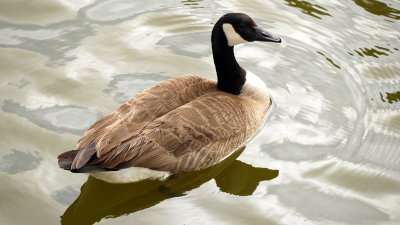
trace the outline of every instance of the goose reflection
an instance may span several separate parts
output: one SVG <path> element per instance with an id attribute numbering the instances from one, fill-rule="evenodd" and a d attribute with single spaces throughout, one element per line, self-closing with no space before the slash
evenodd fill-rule
<path id="1" fill-rule="evenodd" d="M 278 171 L 265 168 L 257 168 L 240 161 L 236 159 L 243 151 L 245 147 L 243 147 L 221 162 L 215 165 L 201 170 L 173 175 L 163 181 L 146 179 L 132 183 L 118 184 L 107 183 L 90 176 L 87 181 L 81 188 L 80 196 L 70 205 L 61 217 L 61 224 L 65 225 L 80 224 L 85 225 L 97 222 L 104 218 L 113 218 L 132 213 L 155 205 L 167 199 L 184 195 L 183 193 L 198 187 L 213 178 L 221 191 L 232 194 L 244 196 L 252 194 L 258 185 L 260 181 L 270 180 L 278 176 Z"/>

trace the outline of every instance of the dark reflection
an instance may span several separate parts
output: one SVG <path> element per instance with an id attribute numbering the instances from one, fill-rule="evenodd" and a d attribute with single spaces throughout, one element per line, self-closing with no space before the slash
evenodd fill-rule
<path id="1" fill-rule="evenodd" d="M 380 93 L 381 100 L 384 102 L 386 102 L 390 104 L 392 104 L 396 102 L 400 102 L 400 91 L 396 91 L 398 92 L 389 93 L 391 92 L 385 92 L 386 96 L 385 98 L 383 94 L 384 93 Z"/>
<path id="2" fill-rule="evenodd" d="M 316 18 L 320 19 L 322 18 L 317 15 L 324 16 L 332 16 L 326 12 L 324 12 L 328 10 L 325 8 L 316 4 L 313 4 L 306 1 L 296 0 L 285 0 L 288 6 L 289 6 L 301 9 L 301 13 L 302 12 L 305 14 L 312 16 Z"/>
<path id="3" fill-rule="evenodd" d="M 383 51 L 380 51 L 374 48 L 362 48 L 360 49 L 363 55 L 367 56 L 376 57 L 374 58 L 379 58 L 379 56 L 385 55 L 383 56 L 388 56 L 388 54 Z"/>
<path id="4" fill-rule="evenodd" d="M 371 48 L 360 48 L 353 51 L 356 53 L 357 53 L 357 55 L 362 57 L 367 56 L 371 57 L 378 58 L 381 56 L 388 56 L 389 54 L 394 52 L 390 49 L 386 47 L 376 46 L 375 46 Z M 347 53 L 353 56 L 354 54 L 349 52 Z M 397 50 L 395 47 L 394 50 Z"/>
<path id="5" fill-rule="evenodd" d="M 252 194 L 255 190 L 260 182 L 266 180 L 270 180 L 278 176 L 278 170 L 271 170 L 264 168 L 256 168 L 248 164 L 242 162 L 236 159 L 228 168 L 222 171 L 214 178 L 218 187 L 219 187 L 221 191 L 232 194 L 242 196 L 247 196 Z"/>
<path id="6" fill-rule="evenodd" d="M 200 6 L 199 7 L 199 2 L 201 2 L 204 0 L 184 0 L 180 2 L 187 6 L 191 6 L 191 8 L 205 8 Z"/>
<path id="7" fill-rule="evenodd" d="M 340 66 L 335 63 L 334 62 L 333 60 L 327 57 L 324 53 L 317 51 L 317 53 L 325 57 L 326 60 L 333 66 L 339 69 L 342 68 Z"/>
<path id="8" fill-rule="evenodd" d="M 376 15 L 383 16 L 398 20 L 400 19 L 400 11 L 396 9 L 390 7 L 384 3 L 376 0 L 354 0 L 354 2 L 368 12 Z"/>
<path id="9" fill-rule="evenodd" d="M 83 225 L 92 224 L 99 221 L 103 218 L 113 218 L 132 213 L 155 205 L 166 199 L 182 196 L 186 192 L 198 187 L 202 184 L 214 178 L 221 191 L 236 195 L 249 195 L 253 193 L 260 181 L 270 180 L 278 176 L 279 171 L 265 168 L 257 168 L 235 159 L 244 151 L 244 147 L 237 151 L 220 163 L 205 169 L 197 171 L 173 175 L 164 181 L 146 179 L 137 182 L 124 184 L 113 184 L 104 182 L 90 176 L 87 181 L 81 188 L 80 196 L 74 201 L 61 217 L 61 224 L 66 225 L 79 224 Z"/>

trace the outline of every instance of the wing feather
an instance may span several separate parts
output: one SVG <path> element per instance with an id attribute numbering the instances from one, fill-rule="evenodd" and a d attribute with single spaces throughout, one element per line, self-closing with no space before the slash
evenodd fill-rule
<path id="1" fill-rule="evenodd" d="M 106 169 L 118 169 L 136 166 L 159 170 L 175 172 L 187 171 L 202 168 L 217 162 L 243 143 L 254 133 L 263 120 L 263 116 L 268 109 L 270 102 L 259 102 L 246 96 L 234 95 L 217 90 L 216 82 L 198 77 L 187 76 L 169 80 L 145 90 L 120 107 L 114 112 L 98 121 L 87 131 L 78 143 L 78 153 L 70 169 L 78 169 L 88 163 Z"/>
<path id="2" fill-rule="evenodd" d="M 91 126 L 84 134 L 82 138 L 78 141 L 77 149 L 80 153 L 76 154 L 82 157 L 75 160 L 73 169 L 78 169 L 90 160 L 91 156 L 95 153 L 98 158 L 106 154 L 113 149 L 120 147 L 123 142 L 134 140 L 150 122 L 171 111 L 202 95 L 211 89 L 215 88 L 215 82 L 209 80 L 204 78 L 193 76 L 185 76 L 171 79 L 158 84 L 143 91 L 135 96 L 112 113 L 104 117 Z M 94 150 L 87 147 L 93 143 L 95 143 Z"/>
<path id="3" fill-rule="evenodd" d="M 176 109 L 156 119 L 143 128 L 142 132 L 137 136 L 133 137 L 125 143 L 127 147 L 122 147 L 123 151 L 118 150 L 122 146 L 110 150 L 115 154 L 107 154 L 100 157 L 93 163 L 97 163 L 104 168 L 122 168 L 134 166 L 140 166 L 155 169 L 177 172 L 192 170 L 203 167 L 215 163 L 224 157 L 231 151 L 238 147 L 255 132 L 258 127 L 250 123 L 258 123 L 254 120 L 255 114 L 248 110 L 251 104 L 249 101 L 245 101 L 240 97 L 224 93 L 216 92 L 199 97 L 195 100 Z M 261 123 L 262 118 L 258 118 L 258 122 Z"/>

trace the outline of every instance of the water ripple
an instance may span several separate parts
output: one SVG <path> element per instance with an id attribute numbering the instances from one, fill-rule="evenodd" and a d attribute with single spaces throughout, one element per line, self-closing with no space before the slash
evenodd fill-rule
<path id="1" fill-rule="evenodd" d="M 0 224 L 57 224 L 66 207 L 77 195 L 77 187 L 81 186 L 86 177 L 57 169 L 56 156 L 64 150 L 73 148 L 78 138 L 90 124 L 103 115 L 110 112 L 140 90 L 170 77 L 191 74 L 215 79 L 209 36 L 214 22 L 223 14 L 229 12 L 245 12 L 252 16 L 259 25 L 283 38 L 282 44 L 249 43 L 235 47 L 236 58 L 244 68 L 260 76 L 267 85 L 276 105 L 267 124 L 248 146 L 234 168 L 178 197 L 170 190 L 164 188 L 162 193 L 155 191 L 155 195 L 123 205 L 118 212 L 132 214 L 116 219 L 106 219 L 103 223 L 120 224 L 136 222 L 146 224 L 176 224 L 177 212 L 183 223 L 237 224 L 358 224 L 399 224 L 400 214 L 399 202 L 400 140 L 400 57 L 399 26 L 400 6 L 398 2 L 385 0 L 325 1 L 287 0 L 260 1 L 256 0 L 183 0 L 175 1 L 81 0 L 73 2 L 57 0 L 0 2 L 0 94 L 1 125 L 6 128 L 0 144 L 0 163 L 1 197 L 7 199 L 7 205 L 0 206 Z M 255 177 L 256 166 L 279 169 L 279 176 L 268 182 L 262 181 L 264 176 Z M 140 210 L 153 197 L 165 194 L 170 198 L 153 207 L 135 213 L 131 210 L 136 203 Z M 111 204 L 94 204 L 88 213 L 98 213 Z M 121 201 L 137 193 L 116 191 Z M 38 154 L 19 149 L 40 149 Z M 22 210 L 28 215 L 20 217 Z"/>

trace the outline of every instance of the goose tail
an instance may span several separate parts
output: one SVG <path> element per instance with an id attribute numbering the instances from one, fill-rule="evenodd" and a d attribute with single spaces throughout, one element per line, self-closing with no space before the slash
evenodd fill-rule
<path id="1" fill-rule="evenodd" d="M 97 165 L 87 164 L 78 169 L 72 169 L 72 166 L 73 162 L 77 156 L 80 151 L 76 150 L 70 150 L 59 155 L 58 158 L 58 163 L 59 167 L 63 169 L 68 170 L 74 173 L 94 173 L 99 172 L 110 171 L 119 170 L 117 169 L 107 169 L 98 167 Z"/>
<path id="2" fill-rule="evenodd" d="M 71 170 L 72 163 L 76 156 L 78 152 L 77 150 L 72 150 L 65 152 L 59 155 L 58 158 L 58 164 L 60 168 L 67 170 Z"/>

